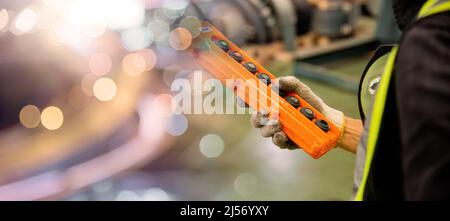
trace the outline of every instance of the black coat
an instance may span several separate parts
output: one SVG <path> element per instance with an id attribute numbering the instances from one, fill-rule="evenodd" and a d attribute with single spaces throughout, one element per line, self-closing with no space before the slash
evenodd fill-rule
<path id="1" fill-rule="evenodd" d="M 365 192 L 365 200 L 431 200 L 450 199 L 450 37 L 450 12 L 439 13 L 416 21 L 412 15 L 416 15 L 419 9 L 420 0 L 407 0 L 412 4 L 405 4 L 406 0 L 397 0 L 394 8 L 399 26 L 404 31 L 401 41 L 389 90 L 384 113 L 382 127 L 373 160 L 369 185 Z"/>

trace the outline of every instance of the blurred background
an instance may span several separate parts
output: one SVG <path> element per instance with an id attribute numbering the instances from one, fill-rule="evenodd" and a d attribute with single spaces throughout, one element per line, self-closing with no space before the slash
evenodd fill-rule
<path id="1" fill-rule="evenodd" d="M 371 55 L 379 44 L 395 42 L 401 32 L 395 27 L 390 0 L 123 0 L 2 0 L 0 4 L 0 200 L 349 200 L 352 190 L 354 155 L 338 148 L 316 161 L 300 150 L 290 151 L 277 149 L 269 139 L 262 138 L 257 130 L 250 127 L 248 115 L 186 115 L 173 113 L 169 104 L 174 94 L 169 88 L 173 80 L 179 78 L 191 78 L 194 70 L 202 70 L 185 50 L 190 44 L 179 44 L 172 30 L 176 28 L 188 30 L 190 40 L 197 36 L 193 28 L 203 19 L 208 19 L 228 37 L 277 76 L 294 75 L 306 83 L 331 106 L 344 111 L 348 116 L 358 117 L 357 91 L 360 76 Z"/>

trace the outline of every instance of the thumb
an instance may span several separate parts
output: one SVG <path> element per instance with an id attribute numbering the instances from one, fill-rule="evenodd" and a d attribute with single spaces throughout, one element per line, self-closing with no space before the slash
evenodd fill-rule
<path id="1" fill-rule="evenodd" d="M 316 109 L 321 112 L 323 109 L 323 103 L 322 99 L 315 94 L 310 88 L 310 87 L 305 84 L 293 76 L 288 76 L 286 77 L 281 77 L 275 81 L 274 85 L 276 85 L 279 89 L 284 91 L 287 92 L 294 92 Z"/>

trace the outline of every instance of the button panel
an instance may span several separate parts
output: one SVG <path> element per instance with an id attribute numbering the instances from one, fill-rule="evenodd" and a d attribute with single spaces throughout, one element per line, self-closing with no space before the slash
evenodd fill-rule
<path id="1" fill-rule="evenodd" d="M 282 97 L 291 105 L 295 108 L 300 111 L 300 113 L 308 119 L 314 122 L 314 124 L 322 130 L 322 131 L 327 132 L 330 130 L 330 126 L 326 120 L 320 119 L 315 119 L 316 115 L 313 110 L 307 107 L 302 107 L 300 100 L 294 96 L 286 96 L 286 92 L 273 85 L 271 85 L 271 89 L 276 92 Z M 242 63 L 247 70 L 253 74 L 256 74 L 257 78 L 263 81 L 268 85 L 272 84 L 272 79 L 269 75 L 265 73 L 259 72 L 257 67 L 254 63 L 247 61 L 246 63 L 244 56 L 240 53 L 236 51 L 230 51 L 230 46 L 227 41 L 221 40 L 217 40 L 217 38 L 215 40 L 216 45 L 224 51 L 227 52 L 229 56 L 239 63 Z M 246 104 L 247 108 L 249 106 Z"/>

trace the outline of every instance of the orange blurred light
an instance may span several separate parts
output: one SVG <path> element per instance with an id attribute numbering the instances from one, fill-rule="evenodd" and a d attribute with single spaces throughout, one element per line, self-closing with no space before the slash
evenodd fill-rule
<path id="1" fill-rule="evenodd" d="M 115 83 L 112 79 L 106 78 L 100 78 L 94 83 L 93 90 L 95 97 L 101 101 L 107 101 L 112 100 L 115 96 L 117 91 L 117 87 Z"/>
<path id="2" fill-rule="evenodd" d="M 145 66 L 145 70 L 148 71 L 154 68 L 156 64 L 157 60 L 157 57 L 155 53 L 152 49 L 146 48 L 148 49 L 143 49 L 138 52 L 137 53 L 143 57 L 145 61 L 146 65 Z"/>
<path id="3" fill-rule="evenodd" d="M 42 125 L 49 130 L 55 130 L 61 127 L 63 123 L 64 119 L 63 113 L 62 112 L 59 108 L 54 106 L 51 106 L 46 108 L 42 111 L 41 118 Z"/>
<path id="4" fill-rule="evenodd" d="M 145 58 L 139 53 L 132 53 L 125 56 L 122 62 L 122 67 L 124 72 L 129 75 L 131 76 L 135 76 L 140 74 L 146 70 L 147 68 L 147 64 Z"/>
<path id="5" fill-rule="evenodd" d="M 19 114 L 19 119 L 22 125 L 27 128 L 34 128 L 38 126 L 40 122 L 40 112 L 38 108 L 36 106 L 32 105 L 27 105 L 22 108 Z"/>
<path id="6" fill-rule="evenodd" d="M 174 48 L 176 50 L 184 50 L 188 48 L 191 45 L 192 41 L 192 37 L 191 32 L 184 28 L 179 27 L 171 31 L 169 38 L 169 43 L 173 49 Z"/>

